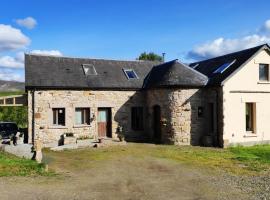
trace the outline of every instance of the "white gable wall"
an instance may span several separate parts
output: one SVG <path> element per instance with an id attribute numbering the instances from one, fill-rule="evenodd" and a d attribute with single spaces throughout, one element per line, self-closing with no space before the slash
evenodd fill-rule
<path id="1" fill-rule="evenodd" d="M 263 141 L 265 142 L 270 141 L 270 82 L 266 83 L 259 82 L 259 63 L 270 64 L 270 56 L 267 50 L 262 50 L 252 59 L 238 71 L 228 79 L 224 81 L 223 90 L 223 114 L 224 116 L 223 121 L 224 125 L 223 130 L 223 138 L 225 143 L 235 144 L 236 143 L 249 143 L 251 144 Z M 256 103 L 256 134 L 247 133 L 246 130 L 245 107 L 246 102 L 252 102 Z"/>

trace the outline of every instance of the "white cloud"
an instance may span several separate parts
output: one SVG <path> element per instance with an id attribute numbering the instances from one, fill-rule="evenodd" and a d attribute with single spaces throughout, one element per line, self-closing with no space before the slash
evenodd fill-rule
<path id="1" fill-rule="evenodd" d="M 63 54 L 58 50 L 33 50 L 29 53 L 41 55 L 58 56 L 62 56 Z"/>
<path id="2" fill-rule="evenodd" d="M 22 52 L 18 52 L 15 57 L 8 56 L 4 56 L 0 57 L 0 67 L 13 68 L 23 68 L 24 66 L 24 53 Z"/>
<path id="3" fill-rule="evenodd" d="M 0 24 L 0 52 L 3 51 L 17 50 L 18 49 L 24 48 L 31 43 L 30 39 L 21 32 L 21 30 L 11 27 L 13 26 L 8 25 Z"/>
<path id="4" fill-rule="evenodd" d="M 33 18 L 31 17 L 27 17 L 23 19 L 17 19 L 16 22 L 18 25 L 29 29 L 33 29 L 37 24 L 36 20 Z"/>
<path id="5" fill-rule="evenodd" d="M 221 37 L 209 42 L 207 42 L 203 44 L 195 46 L 188 54 L 187 57 L 190 59 L 198 60 L 205 59 L 218 56 L 236 51 L 242 50 L 248 48 L 249 48 L 266 43 L 270 43 L 270 20 L 267 20 L 261 28 L 255 33 L 254 34 L 245 36 L 241 38 L 225 38 Z"/>
<path id="6" fill-rule="evenodd" d="M 266 21 L 265 21 L 264 25 L 260 28 L 260 30 L 262 33 L 265 32 L 270 32 L 270 19 Z"/>
<path id="7" fill-rule="evenodd" d="M 0 80 L 13 81 L 18 81 L 23 82 L 24 80 L 24 73 L 21 73 L 15 70 L 9 69 L 8 69 L 2 68 L 4 69 L 0 69 Z"/>

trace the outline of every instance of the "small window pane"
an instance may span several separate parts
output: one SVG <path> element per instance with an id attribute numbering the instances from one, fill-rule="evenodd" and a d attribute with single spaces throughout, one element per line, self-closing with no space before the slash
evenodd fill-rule
<path id="1" fill-rule="evenodd" d="M 75 123 L 78 124 L 82 124 L 82 113 L 81 109 L 76 108 L 75 113 Z"/>
<path id="2" fill-rule="evenodd" d="M 83 64 L 83 68 L 85 75 L 97 75 L 96 69 L 95 69 L 94 65 L 90 64 Z"/>
<path id="3" fill-rule="evenodd" d="M 253 103 L 246 103 L 246 131 L 250 132 L 255 133 L 255 104 Z"/>
<path id="4" fill-rule="evenodd" d="M 90 108 L 76 108 L 75 111 L 75 123 L 78 125 L 84 124 L 89 125 L 90 123 Z"/>
<path id="5" fill-rule="evenodd" d="M 269 81 L 269 65 L 267 64 L 260 64 L 259 67 L 259 80 L 262 81 Z"/>
<path id="6" fill-rule="evenodd" d="M 53 125 L 56 125 L 65 126 L 65 108 L 54 108 L 52 109 L 53 113 Z"/>
<path id="7" fill-rule="evenodd" d="M 224 63 L 217 68 L 213 73 L 222 73 L 226 70 L 237 61 L 235 60 L 233 60 L 233 61 L 225 63 Z"/>
<path id="8" fill-rule="evenodd" d="M 138 77 L 134 70 L 132 69 L 125 69 L 124 72 L 126 75 L 128 79 L 138 79 Z"/>

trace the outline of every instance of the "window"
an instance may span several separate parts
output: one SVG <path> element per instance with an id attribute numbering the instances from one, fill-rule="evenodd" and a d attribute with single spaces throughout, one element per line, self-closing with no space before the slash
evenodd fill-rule
<path id="1" fill-rule="evenodd" d="M 195 64 L 194 64 L 190 66 L 191 68 L 196 69 L 199 65 L 199 63 Z"/>
<path id="2" fill-rule="evenodd" d="M 232 65 L 234 64 L 236 60 L 233 60 L 233 61 L 225 63 L 218 67 L 213 73 L 222 73 L 226 70 Z"/>
<path id="3" fill-rule="evenodd" d="M 267 64 L 259 64 L 259 80 L 262 81 L 269 81 L 269 65 Z"/>
<path id="4" fill-rule="evenodd" d="M 256 123 L 256 104 L 254 103 L 246 103 L 246 131 L 249 132 L 255 133 Z"/>
<path id="5" fill-rule="evenodd" d="M 83 66 L 82 64 L 85 75 L 97 75 L 96 69 L 95 69 L 94 65 L 90 64 L 83 64 Z"/>
<path id="6" fill-rule="evenodd" d="M 143 130 L 143 107 L 132 107 L 131 110 L 131 121 L 132 129 L 137 131 L 139 130 Z"/>
<path id="7" fill-rule="evenodd" d="M 52 109 L 53 113 L 53 125 L 64 126 L 65 126 L 65 108 L 54 108 Z"/>
<path id="8" fill-rule="evenodd" d="M 138 77 L 134 70 L 132 69 L 123 69 L 125 74 L 128 79 L 138 79 Z"/>
<path id="9" fill-rule="evenodd" d="M 76 125 L 90 125 L 90 108 L 75 108 L 75 121 Z"/>

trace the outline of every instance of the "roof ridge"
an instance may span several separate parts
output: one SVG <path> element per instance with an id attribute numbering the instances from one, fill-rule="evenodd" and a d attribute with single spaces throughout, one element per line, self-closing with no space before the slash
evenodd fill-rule
<path id="1" fill-rule="evenodd" d="M 143 63 L 158 63 L 162 64 L 162 62 L 157 61 L 141 60 L 122 60 L 112 59 L 98 58 L 82 57 L 63 56 L 50 55 L 46 55 L 31 53 L 25 53 L 25 55 L 39 57 L 44 57 L 55 58 L 74 59 L 85 59 L 101 61 L 105 61 L 120 62 L 126 62 Z"/>
<path id="2" fill-rule="evenodd" d="M 203 62 L 212 60 L 228 56 L 235 54 L 241 53 L 247 51 L 254 49 L 258 49 L 257 48 L 259 49 L 264 46 L 266 45 L 266 46 L 270 48 L 268 44 L 266 43 L 264 43 L 264 44 L 249 48 L 241 50 L 226 54 L 222 55 L 207 59 L 195 62 L 190 63 L 189 65 Z"/>

